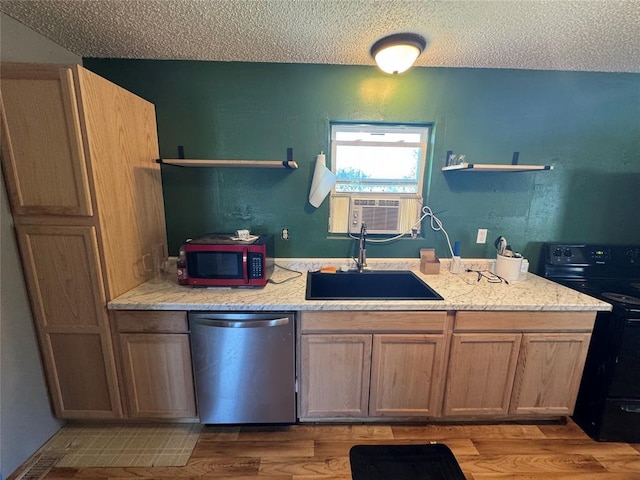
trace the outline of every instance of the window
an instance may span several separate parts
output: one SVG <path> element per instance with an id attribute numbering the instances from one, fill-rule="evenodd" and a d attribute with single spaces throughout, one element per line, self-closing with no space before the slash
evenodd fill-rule
<path id="1" fill-rule="evenodd" d="M 366 124 L 331 123 L 331 147 L 332 169 L 337 178 L 330 202 L 330 219 L 329 232 L 340 233 L 349 231 L 354 210 L 365 201 L 369 205 L 373 202 L 389 205 L 387 201 L 392 201 L 394 205 L 399 205 L 399 222 L 394 226 L 386 226 L 378 233 L 394 233 L 409 232 L 419 218 L 428 142 L 431 125 Z M 375 233 L 375 227 L 370 233 Z M 383 212 L 382 208 L 376 211 Z"/>

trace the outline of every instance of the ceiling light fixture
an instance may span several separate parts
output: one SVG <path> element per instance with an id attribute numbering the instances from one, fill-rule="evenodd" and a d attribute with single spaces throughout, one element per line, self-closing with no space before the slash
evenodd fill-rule
<path id="1" fill-rule="evenodd" d="M 394 74 L 402 73 L 410 68 L 426 46 L 426 40 L 421 35 L 410 33 L 400 33 L 385 37 L 375 42 L 371 48 L 371 54 L 380 69 L 387 73 Z"/>

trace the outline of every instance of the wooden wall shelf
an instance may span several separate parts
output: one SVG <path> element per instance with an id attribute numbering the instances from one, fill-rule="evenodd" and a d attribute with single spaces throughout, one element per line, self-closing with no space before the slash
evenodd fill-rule
<path id="1" fill-rule="evenodd" d="M 294 161 L 287 161 L 267 160 L 263 161 L 259 160 L 221 160 L 199 159 L 158 159 L 159 164 L 164 164 L 185 167 L 230 167 L 269 168 L 280 168 L 297 169 L 299 165 Z"/>
<path id="2" fill-rule="evenodd" d="M 519 172 L 530 171 L 553 170 L 553 165 L 524 165 L 486 164 L 463 163 L 456 165 L 448 166 L 441 169 L 444 172 L 454 171 L 467 172 Z"/>
<path id="3" fill-rule="evenodd" d="M 157 162 L 161 164 L 171 165 L 183 167 L 224 167 L 239 168 L 243 167 L 256 168 L 274 168 L 297 169 L 298 165 L 293 159 L 293 147 L 287 148 L 286 155 L 287 160 L 283 161 L 275 160 L 242 160 L 198 159 L 184 159 L 184 147 L 178 144 L 178 154 L 179 158 L 175 159 L 158 159 Z"/>

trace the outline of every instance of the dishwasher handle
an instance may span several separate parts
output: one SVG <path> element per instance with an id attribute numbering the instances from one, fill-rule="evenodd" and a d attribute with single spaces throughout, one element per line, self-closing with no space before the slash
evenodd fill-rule
<path id="1" fill-rule="evenodd" d="M 192 320 L 194 323 L 205 326 L 228 328 L 262 328 L 282 326 L 288 324 L 290 320 L 288 317 L 277 318 L 273 319 L 239 320 L 231 320 L 201 317 Z"/>

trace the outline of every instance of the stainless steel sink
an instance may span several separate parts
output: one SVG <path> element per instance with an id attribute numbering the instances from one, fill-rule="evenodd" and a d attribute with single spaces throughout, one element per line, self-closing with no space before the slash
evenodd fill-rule
<path id="1" fill-rule="evenodd" d="M 408 271 L 366 271 L 361 273 L 352 271 L 332 273 L 307 272 L 306 300 L 371 300 L 375 299 L 384 300 L 442 300 L 442 297 L 412 272 Z"/>

